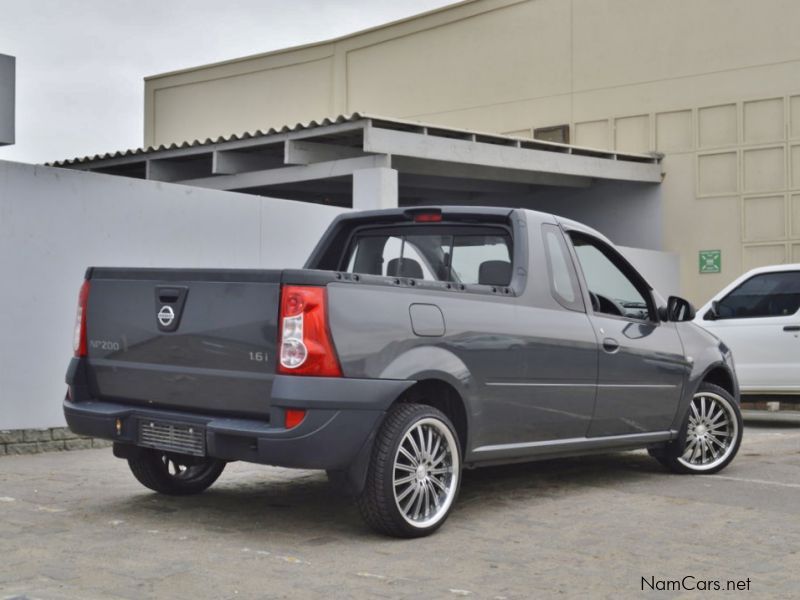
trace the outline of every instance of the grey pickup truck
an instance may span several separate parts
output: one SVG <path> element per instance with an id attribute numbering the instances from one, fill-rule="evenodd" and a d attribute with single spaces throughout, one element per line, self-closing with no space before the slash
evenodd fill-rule
<path id="1" fill-rule="evenodd" d="M 665 302 L 603 235 L 579 223 L 528 210 L 466 207 L 432 207 L 349 213 L 334 220 L 301 270 L 254 270 L 89 268 L 80 295 L 64 413 L 73 432 L 113 440 L 115 456 L 126 459 L 135 477 L 146 487 L 164 494 L 195 494 L 213 484 L 229 460 L 322 470 L 352 493 L 365 520 L 378 531 L 403 538 L 427 535 L 443 524 L 457 497 L 463 468 L 644 447 L 670 471 L 693 474 L 715 473 L 733 461 L 742 437 L 738 386 L 730 351 L 720 340 L 691 323 L 695 311 L 687 301 L 673 296 Z"/>

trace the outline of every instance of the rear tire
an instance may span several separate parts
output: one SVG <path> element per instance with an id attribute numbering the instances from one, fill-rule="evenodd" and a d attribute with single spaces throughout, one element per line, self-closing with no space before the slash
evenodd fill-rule
<path id="1" fill-rule="evenodd" d="M 363 518 L 376 531 L 391 536 L 409 538 L 430 535 L 442 525 L 448 516 L 457 496 L 461 479 L 461 450 L 455 429 L 446 415 L 437 409 L 426 405 L 407 403 L 400 403 L 391 408 L 377 435 L 367 475 L 366 485 L 356 501 Z"/>
<path id="2" fill-rule="evenodd" d="M 702 383 L 689 405 L 679 439 L 668 444 L 665 448 L 651 451 L 651 455 L 671 471 L 681 474 L 712 474 L 721 471 L 735 458 L 742 440 L 743 427 L 740 409 L 736 401 L 726 390 L 709 383 Z"/>
<path id="3" fill-rule="evenodd" d="M 147 449 L 141 451 L 137 457 L 128 459 L 129 468 L 138 481 L 146 487 L 159 493 L 169 495 L 191 495 L 201 493 L 215 482 L 221 474 L 225 467 L 225 461 L 209 458 L 203 458 L 163 452 L 156 450 Z"/>

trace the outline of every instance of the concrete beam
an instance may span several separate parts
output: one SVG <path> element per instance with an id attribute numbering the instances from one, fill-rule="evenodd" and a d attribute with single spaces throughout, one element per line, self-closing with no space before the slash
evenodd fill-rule
<path id="1" fill-rule="evenodd" d="M 261 153 L 227 150 L 214 151 L 212 155 L 212 166 L 211 173 L 217 175 L 228 175 L 251 171 L 262 170 L 271 166 L 269 157 Z"/>
<path id="2" fill-rule="evenodd" d="M 513 184 L 581 188 L 588 187 L 593 183 L 593 178 L 519 170 L 515 169 L 456 163 L 399 156 L 392 156 L 392 165 L 404 174 L 409 174 L 477 181 L 496 182 Z"/>
<path id="3" fill-rule="evenodd" d="M 277 185 L 290 183 L 325 179 L 351 175 L 357 170 L 390 167 L 391 163 L 390 157 L 385 155 L 374 155 L 312 164 L 301 166 L 292 166 L 226 175 L 188 179 L 180 180 L 181 184 L 221 190 L 239 190 Z"/>
<path id="4" fill-rule="evenodd" d="M 449 138 L 385 129 L 369 125 L 364 130 L 364 151 L 455 163 L 590 178 L 623 180 L 655 183 L 661 181 L 661 165 L 656 162 L 639 162 L 540 150 Z"/>
<path id="5" fill-rule="evenodd" d="M 386 167 L 358 170 L 353 172 L 353 210 L 374 210 L 388 208 L 395 208 L 399 206 L 398 191 L 398 170 Z"/>
<path id="6" fill-rule="evenodd" d="M 362 149 L 348 146 L 340 146 L 331 144 L 307 141 L 305 140 L 286 140 L 284 148 L 284 163 L 288 165 L 303 165 L 321 162 L 336 160 L 361 156 L 365 155 Z"/>
<path id="7" fill-rule="evenodd" d="M 517 194 L 530 192 L 535 187 L 523 184 L 514 184 L 490 181 L 449 178 L 427 177 L 406 174 L 398 170 L 400 174 L 399 178 L 401 190 L 428 190 L 432 192 L 447 192 L 471 194 Z"/>
<path id="8" fill-rule="evenodd" d="M 210 154 L 193 159 L 182 160 L 172 159 L 164 159 L 146 160 L 145 179 L 166 182 L 174 182 L 211 173 L 212 158 Z"/>

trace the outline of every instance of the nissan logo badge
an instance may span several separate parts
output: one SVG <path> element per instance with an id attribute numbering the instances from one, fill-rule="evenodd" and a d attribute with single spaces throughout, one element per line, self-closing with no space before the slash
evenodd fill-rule
<path id="1" fill-rule="evenodd" d="M 170 306 L 165 305 L 158 311 L 157 318 L 159 322 L 163 327 L 167 327 L 173 322 L 175 318 L 175 314 L 173 308 Z"/>

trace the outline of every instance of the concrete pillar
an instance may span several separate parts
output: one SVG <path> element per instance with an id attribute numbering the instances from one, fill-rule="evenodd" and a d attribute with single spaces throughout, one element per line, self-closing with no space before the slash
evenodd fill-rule
<path id="1" fill-rule="evenodd" d="M 357 170 L 353 172 L 353 210 L 372 210 L 388 208 L 395 208 L 399 206 L 398 197 L 398 170 L 386 167 Z"/>
<path id="2" fill-rule="evenodd" d="M 15 58 L 7 55 L 0 54 L 0 146 L 14 144 L 15 140 Z"/>

